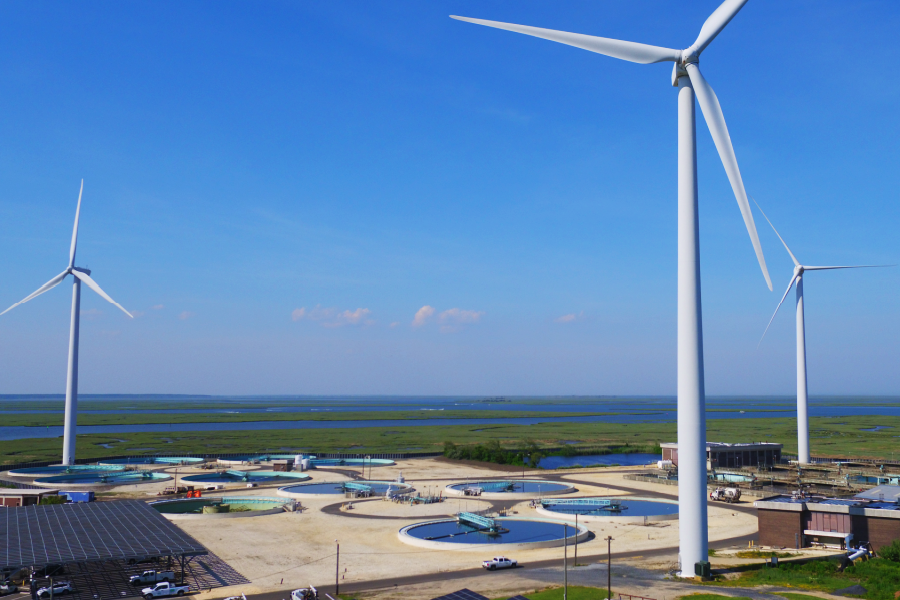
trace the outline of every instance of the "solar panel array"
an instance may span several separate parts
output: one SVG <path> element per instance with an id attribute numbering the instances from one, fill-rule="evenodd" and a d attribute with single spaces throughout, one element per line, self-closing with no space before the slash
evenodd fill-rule
<path id="1" fill-rule="evenodd" d="M 131 500 L 20 507 L 0 509 L 0 568 L 13 568 L 93 561 L 139 559 L 147 557 L 208 554 L 206 548 L 193 538 L 178 528 L 157 511 L 142 501 Z"/>
<path id="2" fill-rule="evenodd" d="M 435 598 L 432 600 L 488 600 L 488 598 L 465 588 L 446 595 Z"/>

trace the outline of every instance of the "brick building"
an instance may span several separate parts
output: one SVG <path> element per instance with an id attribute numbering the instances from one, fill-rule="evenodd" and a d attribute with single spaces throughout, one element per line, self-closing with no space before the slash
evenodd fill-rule
<path id="1" fill-rule="evenodd" d="M 709 470 L 720 468 L 732 468 L 766 466 L 771 466 L 780 462 L 783 444 L 763 442 L 755 443 L 738 443 L 732 444 L 717 442 L 707 442 L 707 466 Z M 677 467 L 678 461 L 678 443 L 662 443 L 662 460 L 671 460 Z"/>
<path id="2" fill-rule="evenodd" d="M 875 551 L 900 538 L 900 502 L 894 499 L 887 500 L 858 497 L 847 499 L 836 499 L 821 497 L 797 498 L 786 495 L 757 501 L 753 504 L 758 508 L 759 545 L 780 547 L 799 548 L 813 546 L 823 546 L 844 548 L 862 542 L 870 542 Z"/>

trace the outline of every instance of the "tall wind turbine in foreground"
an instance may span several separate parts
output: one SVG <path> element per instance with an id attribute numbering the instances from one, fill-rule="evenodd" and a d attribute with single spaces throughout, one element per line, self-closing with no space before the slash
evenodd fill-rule
<path id="1" fill-rule="evenodd" d="M 83 185 L 82 179 L 79 195 L 70 249 L 69 266 L 61 273 L 43 285 L 39 289 L 1 313 L 1 315 L 57 286 L 69 274 L 73 275 L 73 289 L 67 379 L 64 430 L 63 455 L 62 464 L 67 465 L 74 464 L 77 408 L 78 358 L 79 343 L 81 282 L 83 282 L 102 297 L 120 309 L 127 315 L 133 318 L 131 314 L 104 292 L 90 276 L 91 271 L 74 266 L 76 252 L 78 228 Z"/>
<path id="2" fill-rule="evenodd" d="M 757 203 L 757 207 L 769 223 L 784 246 L 795 265 L 793 275 L 785 292 L 766 328 L 760 342 L 761 343 L 791 288 L 796 284 L 796 350 L 797 372 L 797 424 L 798 446 L 798 463 L 807 465 L 810 461 L 807 376 L 803 284 L 803 275 L 805 271 L 859 268 L 887 267 L 892 265 L 820 266 L 805 266 L 800 263 Z"/>
<path id="3" fill-rule="evenodd" d="M 697 39 L 689 48 L 682 50 L 520 25 L 452 16 L 460 20 L 546 39 L 639 64 L 673 62 L 672 85 L 678 88 L 678 339 L 677 362 L 680 559 L 681 575 L 693 577 L 696 563 L 708 560 L 705 416 L 705 398 L 702 341 L 702 325 L 697 204 L 695 94 L 726 171 L 768 287 L 772 287 L 745 190 L 723 114 L 716 95 L 699 70 L 699 56 L 745 4 L 748 0 L 725 0 L 704 23 Z"/>

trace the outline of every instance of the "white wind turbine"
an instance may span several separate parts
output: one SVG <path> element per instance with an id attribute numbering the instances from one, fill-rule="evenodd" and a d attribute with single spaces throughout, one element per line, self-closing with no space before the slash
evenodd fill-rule
<path id="1" fill-rule="evenodd" d="M 756 203 L 760 211 L 766 219 L 790 256 L 795 266 L 792 277 L 783 296 L 777 306 L 760 340 L 761 344 L 778 311 L 792 288 L 796 283 L 796 333 L 797 407 L 798 461 L 801 464 L 808 464 L 810 459 L 808 407 L 808 390 L 806 360 L 805 324 L 804 307 L 803 284 L 803 273 L 809 271 L 860 268 L 871 268 L 893 266 L 889 265 L 820 266 L 805 266 L 799 262 L 759 205 Z"/>
<path id="2" fill-rule="evenodd" d="M 1 315 L 24 303 L 29 301 L 57 286 L 67 275 L 72 274 L 74 279 L 71 317 L 65 410 L 63 453 L 62 465 L 74 465 L 77 408 L 78 362 L 80 315 L 80 299 L 81 283 L 83 282 L 102 297 L 120 309 L 127 315 L 133 318 L 131 314 L 104 292 L 90 276 L 91 271 L 74 265 L 75 260 L 80 209 L 83 187 L 82 179 L 79 195 L 70 249 L 69 266 L 61 273 L 43 285 L 39 289 L 2 312 Z"/>
<path id="3" fill-rule="evenodd" d="M 723 114 L 716 95 L 699 70 L 699 56 L 745 4 L 748 0 L 725 0 L 705 22 L 695 42 L 688 49 L 680 50 L 586 35 L 520 25 L 452 16 L 455 19 L 524 34 L 561 43 L 619 59 L 641 64 L 673 62 L 672 85 L 678 88 L 678 301 L 677 383 L 680 550 L 680 563 L 682 576 L 693 576 L 696 563 L 708 560 L 705 416 L 705 398 L 702 341 L 702 319 L 699 262 L 699 236 L 697 208 L 695 94 L 726 171 L 768 287 L 772 287 L 745 190 Z"/>

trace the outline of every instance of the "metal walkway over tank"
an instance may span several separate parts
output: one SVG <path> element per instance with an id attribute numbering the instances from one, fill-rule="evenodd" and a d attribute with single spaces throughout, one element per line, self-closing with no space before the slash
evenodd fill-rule
<path id="1" fill-rule="evenodd" d="M 475 527 L 481 530 L 488 530 L 495 533 L 499 528 L 496 521 L 493 519 L 472 513 L 464 512 L 460 512 L 457 516 L 457 522 Z"/>

